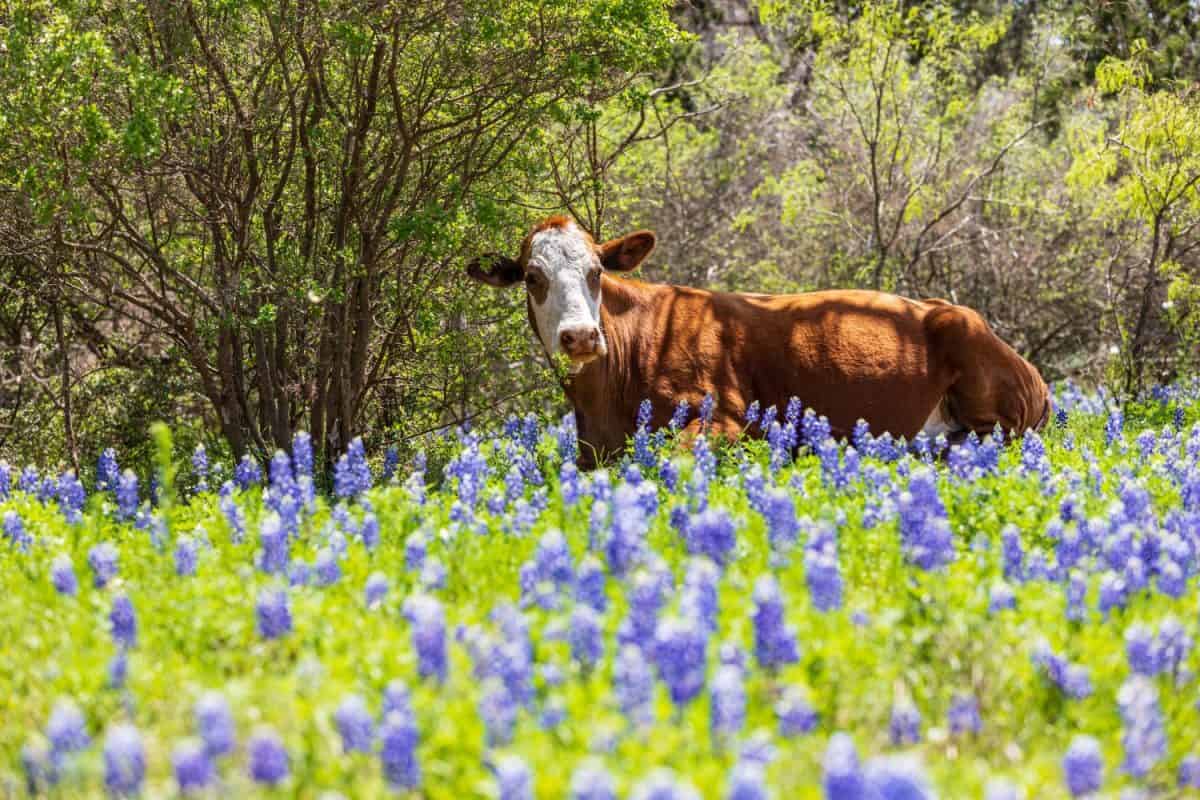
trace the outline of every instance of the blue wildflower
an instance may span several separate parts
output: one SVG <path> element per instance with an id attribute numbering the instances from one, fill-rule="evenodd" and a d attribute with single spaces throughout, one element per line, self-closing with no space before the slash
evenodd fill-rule
<path id="1" fill-rule="evenodd" d="M 710 508 L 692 516 L 688 523 L 686 535 L 688 551 L 694 555 L 705 555 L 721 566 L 726 564 L 730 558 L 736 544 L 736 533 L 734 521 L 726 511 Z"/>
<path id="2" fill-rule="evenodd" d="M 177 541 L 174 555 L 176 574 L 182 577 L 195 575 L 197 569 L 198 551 L 197 541 L 193 537 L 181 536 Z"/>
<path id="3" fill-rule="evenodd" d="M 790 738 L 810 733 L 816 728 L 819 717 L 809 701 L 807 693 L 798 687 L 792 687 L 786 688 L 775 709 L 778 720 L 780 735 Z"/>
<path id="4" fill-rule="evenodd" d="M 1069 747 L 1062 760 L 1062 766 L 1067 787 L 1073 797 L 1086 796 L 1098 791 L 1103 783 L 1103 760 L 1099 742 L 1091 736 L 1077 735 L 1072 740 Z"/>
<path id="5" fill-rule="evenodd" d="M 373 608 L 378 606 L 387 595 L 389 588 L 389 582 L 386 576 L 381 572 L 376 571 L 369 576 L 364 587 L 364 595 L 365 603 L 368 608 Z"/>
<path id="6" fill-rule="evenodd" d="M 207 452 L 203 443 L 198 443 L 193 452 L 191 460 L 194 474 L 196 478 L 196 492 L 204 492 L 208 490 L 207 478 L 209 470 L 209 462 Z"/>
<path id="7" fill-rule="evenodd" d="M 1015 607 L 1015 595 L 1011 587 L 1007 584 L 998 580 L 992 584 L 989 593 L 989 614 L 995 614 L 1004 610 L 1008 610 Z"/>
<path id="8" fill-rule="evenodd" d="M 764 575 L 757 580 L 754 591 L 755 609 L 753 615 L 756 657 L 761 667 L 770 671 L 799 660 L 799 647 L 794 630 L 786 625 L 782 596 L 777 582 L 771 575 Z"/>
<path id="9" fill-rule="evenodd" d="M 65 554 L 57 555 L 51 565 L 51 580 L 54 587 L 59 594 L 66 596 L 76 596 L 78 588 L 78 583 L 71 559 Z"/>
<path id="10" fill-rule="evenodd" d="M 118 723 L 110 728 L 106 734 L 104 744 L 105 782 L 111 794 L 115 796 L 133 796 L 139 794 L 145 775 L 145 751 L 141 735 L 135 726 L 127 723 Z"/>
<path id="11" fill-rule="evenodd" d="M 96 491 L 100 492 L 111 491 L 116 488 L 120 472 L 115 449 L 110 447 L 103 450 L 98 458 L 96 474 Z M 1 500 L 7 492 L 0 492 Z"/>
<path id="12" fill-rule="evenodd" d="M 46 736 L 50 743 L 52 759 L 58 764 L 64 756 L 87 748 L 91 741 L 83 713 L 75 703 L 68 699 L 62 699 L 56 702 L 47 724 Z"/>
<path id="13" fill-rule="evenodd" d="M 657 769 L 648 776 L 635 785 L 630 795 L 630 800 L 699 800 L 700 795 L 690 784 L 680 781 L 673 772 L 667 769 Z"/>
<path id="14" fill-rule="evenodd" d="M 764 767 L 760 764 L 749 761 L 741 760 L 736 763 L 730 775 L 728 788 L 725 796 L 727 800 L 765 800 L 770 796 L 767 789 Z"/>
<path id="15" fill-rule="evenodd" d="M 918 744 L 921 740 L 921 727 L 922 719 L 919 709 L 909 700 L 900 700 L 893 705 L 889 721 L 889 738 L 892 745 L 897 747 L 905 745 Z"/>
<path id="16" fill-rule="evenodd" d="M 1186 756 L 1180 760 L 1177 776 L 1178 785 L 1181 789 L 1192 788 L 1200 788 L 1200 756 L 1192 754 Z"/>
<path id="17" fill-rule="evenodd" d="M 576 574 L 575 585 L 575 598 L 580 602 L 587 604 L 597 612 L 603 614 L 607 608 L 607 600 L 606 587 L 607 577 L 602 563 L 593 556 L 587 556 L 581 562 Z"/>
<path id="18" fill-rule="evenodd" d="M 275 786 L 287 779 L 290 773 L 290 758 L 279 736 L 271 727 L 261 727 L 253 733 L 247 744 L 247 749 L 250 775 L 254 782 Z"/>
<path id="19" fill-rule="evenodd" d="M 948 714 L 949 729 L 952 734 L 959 735 L 970 733 L 975 734 L 981 730 L 982 722 L 977 699 L 972 694 L 958 693 L 952 699 Z"/>
<path id="20" fill-rule="evenodd" d="M 1166 739 L 1162 714 L 1159 704 L 1158 690 L 1150 679 L 1142 675 L 1134 675 L 1123 684 L 1117 695 L 1118 705 L 1123 724 L 1122 743 L 1125 755 L 1124 766 L 1127 772 L 1136 777 L 1142 777 L 1166 755 Z"/>
<path id="21" fill-rule="evenodd" d="M 114 597 L 110 613 L 110 629 L 113 640 L 123 648 L 131 648 L 136 645 L 137 633 L 136 617 L 132 603 L 128 596 L 122 593 Z"/>
<path id="22" fill-rule="evenodd" d="M 32 542 L 31 536 L 26 532 L 21 515 L 17 511 L 11 510 L 4 513 L 2 526 L 4 535 L 10 542 L 14 546 L 23 552 L 27 552 Z"/>
<path id="23" fill-rule="evenodd" d="M 867 762 L 865 769 L 865 781 L 867 788 L 867 796 L 881 800 L 932 800 L 936 797 L 919 762 L 911 757 L 894 755 L 874 758 Z"/>
<path id="24" fill-rule="evenodd" d="M 491 747 L 504 746 L 511 742 L 518 712 L 518 705 L 502 681 L 496 678 L 489 678 L 484 681 L 479 704 L 479 713 L 484 723 L 487 743 Z"/>
<path id="25" fill-rule="evenodd" d="M 690 414 L 690 406 L 686 400 L 680 400 L 674 411 L 669 423 L 669 428 L 673 431 L 679 431 L 687 424 Z"/>
<path id="26" fill-rule="evenodd" d="M 634 724 L 648 724 L 653 718 L 653 709 L 652 705 L 654 685 L 651 668 L 641 649 L 631 645 L 625 645 L 620 648 L 614 664 L 613 673 L 614 692 L 621 710 Z"/>
<path id="27" fill-rule="evenodd" d="M 261 482 L 262 476 L 261 469 L 255 460 L 249 455 L 244 455 L 234 470 L 234 481 L 240 490 L 246 490 L 251 486 Z"/>
<path id="28" fill-rule="evenodd" d="M 419 742 L 419 732 L 410 708 L 406 705 L 389 710 L 385 705 L 384 717 L 379 730 L 380 748 L 380 758 L 385 778 L 392 789 L 403 790 L 413 790 L 421 785 L 421 770 L 417 755 L 417 746 Z"/>
<path id="29" fill-rule="evenodd" d="M 344 752 L 369 752 L 372 748 L 374 736 L 374 723 L 364 699 L 358 695 L 349 695 L 343 699 L 334 713 L 334 721 L 341 737 Z"/>
<path id="30" fill-rule="evenodd" d="M 912 472 L 907 490 L 900 495 L 897 502 L 903 551 L 909 561 L 923 569 L 938 569 L 954 559 L 954 545 L 945 508 L 938 494 L 935 473 L 927 466 Z"/>
<path id="31" fill-rule="evenodd" d="M 445 617 L 441 603 L 434 597 L 422 594 L 413 594 L 404 603 L 404 613 L 409 622 L 413 645 L 418 657 L 418 671 L 422 678 L 433 678 L 440 682 L 445 680 L 447 668 L 447 660 L 445 634 Z"/>
<path id="32" fill-rule="evenodd" d="M 317 578 L 318 586 L 329 586 L 337 582 L 341 576 L 341 567 L 335 554 L 330 548 L 326 547 L 320 549 L 317 554 L 314 567 Z"/>
<path id="33" fill-rule="evenodd" d="M 351 441 L 347 451 L 336 463 L 334 473 L 334 492 L 339 497 L 355 497 L 371 488 L 373 481 L 371 470 L 366 460 L 365 451 L 361 437 L 356 437 Z"/>
<path id="34" fill-rule="evenodd" d="M 568 794 L 569 800 L 617 800 L 615 784 L 611 775 L 600 763 L 592 761 L 586 761 L 575 769 L 572 775 Z"/>
<path id="35" fill-rule="evenodd" d="M 1152 677 L 1160 672 L 1163 666 L 1153 631 L 1144 625 L 1136 624 L 1129 627 L 1125 632 L 1126 653 L 1131 669 L 1136 673 Z"/>
<path id="36" fill-rule="evenodd" d="M 264 516 L 260 524 L 259 535 L 261 549 L 258 565 L 261 570 L 268 573 L 281 573 L 286 570 L 290 557 L 290 545 L 288 532 L 284 527 L 280 517 L 275 511 Z"/>
<path id="37" fill-rule="evenodd" d="M 805 547 L 804 559 L 806 580 L 813 605 L 819 611 L 826 612 L 839 609 L 842 604 L 843 584 L 838 561 L 836 529 L 830 524 L 825 522 L 810 538 Z"/>
<path id="38" fill-rule="evenodd" d="M 604 655 L 604 639 L 599 616 L 596 611 L 586 604 L 577 604 L 571 614 L 568 629 L 568 636 L 572 657 L 585 670 L 592 670 Z"/>
<path id="39" fill-rule="evenodd" d="M 236 744 L 235 724 L 228 702 L 219 691 L 208 691 L 201 695 L 194 705 L 194 714 L 198 732 L 210 757 L 222 755 L 232 752 Z"/>
<path id="40" fill-rule="evenodd" d="M 259 592 L 256 604 L 257 629 L 260 636 L 265 639 L 275 639 L 283 636 L 292 630 L 292 618 L 288 595 L 284 589 L 270 589 Z"/>
<path id="41" fill-rule="evenodd" d="M 860 765 L 857 750 L 849 734 L 838 731 L 831 737 L 824 755 L 822 765 L 823 774 L 822 783 L 826 800 L 865 800 L 867 797 L 865 776 Z"/>
<path id="42" fill-rule="evenodd" d="M 506 755 L 497 760 L 495 764 L 495 770 L 498 789 L 499 800 L 533 800 L 533 783 L 532 774 L 526 762 L 517 755 Z"/>
<path id="43" fill-rule="evenodd" d="M 172 765 L 175 778 L 181 794 L 187 795 L 197 792 L 201 792 L 213 783 L 215 776 L 215 768 L 203 742 L 195 739 L 189 739 L 178 744 L 172 751 Z"/>
<path id="44" fill-rule="evenodd" d="M 710 694 L 711 703 L 710 720 L 712 735 L 715 740 L 736 735 L 740 732 L 745 722 L 746 710 L 746 693 L 743 673 L 740 667 L 732 665 L 724 665 L 718 669 L 713 679 Z"/>

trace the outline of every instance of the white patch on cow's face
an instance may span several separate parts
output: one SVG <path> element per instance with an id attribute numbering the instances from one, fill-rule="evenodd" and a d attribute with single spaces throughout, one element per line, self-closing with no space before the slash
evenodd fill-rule
<path id="1" fill-rule="evenodd" d="M 596 343 L 591 355 L 571 359 L 575 371 L 594 358 L 606 355 L 607 349 L 600 318 L 600 265 L 598 256 L 588 237 L 573 224 L 567 226 L 550 228 L 535 234 L 531 241 L 526 273 L 529 297 L 538 334 L 551 357 L 564 351 L 562 341 L 564 333 L 585 335 L 595 331 Z"/>

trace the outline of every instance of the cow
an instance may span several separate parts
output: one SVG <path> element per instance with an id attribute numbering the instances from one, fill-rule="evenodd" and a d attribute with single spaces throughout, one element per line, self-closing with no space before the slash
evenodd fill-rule
<path id="1" fill-rule="evenodd" d="M 493 254 L 470 262 L 467 275 L 494 288 L 524 284 L 529 322 L 549 357 L 567 361 L 563 386 L 574 410 L 580 444 L 579 466 L 587 470 L 621 452 L 635 431 L 637 410 L 645 398 L 652 404 L 651 426 L 665 426 L 680 400 L 695 408 L 709 394 L 717 401 L 708 427 L 712 434 L 730 437 L 743 433 L 745 412 L 753 402 L 782 409 L 793 396 L 828 419 L 833 436 L 848 437 L 861 418 L 875 435 L 885 432 L 911 440 L 921 431 L 957 442 L 973 431 L 985 435 L 998 425 L 1011 436 L 1042 427 L 1050 414 L 1050 393 L 1038 370 L 998 337 L 975 310 L 938 299 L 916 300 L 878 291 L 834 290 L 785 295 L 730 293 L 637 281 L 623 276 L 641 265 L 656 246 L 655 234 L 642 230 L 599 244 L 571 218 L 555 215 L 535 225 L 523 241 L 517 259 Z M 684 433 L 694 434 L 701 422 L 694 418 Z"/>

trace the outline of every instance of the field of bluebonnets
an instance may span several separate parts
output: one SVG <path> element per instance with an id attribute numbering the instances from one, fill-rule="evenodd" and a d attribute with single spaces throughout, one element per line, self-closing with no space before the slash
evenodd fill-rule
<path id="1" fill-rule="evenodd" d="M 1051 427 L 1011 443 L 992 436 L 950 448 L 922 437 L 908 445 L 858 429 L 850 444 L 833 441 L 823 420 L 799 408 L 752 410 L 748 424 L 770 431 L 766 441 L 682 443 L 673 428 L 712 408 L 680 409 L 670 431 L 641 429 L 625 461 L 587 475 L 576 471 L 574 428 L 515 419 L 493 436 L 459 429 L 432 443 L 438 456 L 401 467 L 392 454 L 370 463 L 357 440 L 338 464 L 330 496 L 314 490 L 311 444 L 304 435 L 268 463 L 211 464 L 203 450 L 173 461 L 168 432 L 158 428 L 159 466 L 153 479 L 120 469 L 120 453 L 105 452 L 92 483 L 30 467 L 0 466 L 0 636 L 0 795 L 374 796 L 410 792 L 426 797 L 847 798 L 1138 796 L 1176 796 L 1200 788 L 1200 661 L 1193 647 L 1200 619 L 1200 385 L 1158 390 L 1121 413 L 1104 397 L 1062 387 Z"/>

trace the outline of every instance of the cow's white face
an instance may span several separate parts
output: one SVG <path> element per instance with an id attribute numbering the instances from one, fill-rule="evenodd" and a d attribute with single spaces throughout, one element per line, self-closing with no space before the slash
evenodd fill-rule
<path id="1" fill-rule="evenodd" d="M 531 236 L 524 276 L 535 328 L 547 352 L 552 356 L 562 353 L 569 357 L 573 366 L 579 368 L 590 361 L 606 355 L 607 347 L 600 320 L 601 282 L 601 265 L 599 255 L 589 236 L 572 223 L 562 227 L 550 227 Z"/>
<path id="2" fill-rule="evenodd" d="M 608 348 L 601 322 L 601 277 L 603 270 L 628 271 L 637 267 L 655 247 L 654 233 L 642 230 L 597 246 L 589 234 L 567 217 L 552 217 L 535 226 L 523 243 L 519 260 L 493 255 L 485 258 L 491 263 L 485 268 L 482 258 L 468 264 L 468 275 L 478 281 L 496 287 L 506 287 L 525 282 L 532 326 L 549 356 L 566 355 L 575 373 L 588 363 L 607 354 Z"/>

